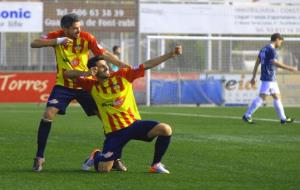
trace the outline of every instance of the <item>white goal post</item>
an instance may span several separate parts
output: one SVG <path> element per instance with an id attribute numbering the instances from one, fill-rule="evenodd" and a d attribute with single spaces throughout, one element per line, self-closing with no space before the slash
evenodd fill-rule
<path id="1" fill-rule="evenodd" d="M 204 68 L 200 68 L 196 65 L 187 65 L 186 68 L 180 67 L 179 72 L 182 70 L 205 73 L 225 73 L 250 72 L 249 68 L 251 67 L 253 56 L 256 56 L 260 48 L 270 42 L 270 37 L 236 37 L 214 36 L 182 36 L 164 35 L 166 36 L 158 35 L 148 35 L 146 38 L 146 60 L 151 59 L 151 57 L 158 56 L 163 53 L 171 47 L 170 44 L 183 44 L 183 55 L 185 54 L 194 55 L 201 54 L 203 61 Z M 293 47 L 300 47 L 300 37 L 285 37 L 284 40 L 289 49 L 287 51 L 283 51 L 286 59 L 292 59 L 295 57 L 300 59 L 300 52 Z M 151 71 L 147 70 L 146 74 L 147 78 L 146 101 L 147 106 L 151 105 Z M 156 72 L 174 72 L 165 68 L 160 70 L 156 70 Z M 298 62 L 293 61 L 289 64 L 295 65 Z M 200 48 L 193 46 L 196 42 Z M 250 62 L 246 57 L 251 57 Z M 189 56 L 190 59 L 194 59 L 192 57 Z M 294 52 L 290 53 L 292 49 Z M 197 56 L 194 61 L 198 59 Z M 199 53 L 199 49 L 202 51 Z"/>

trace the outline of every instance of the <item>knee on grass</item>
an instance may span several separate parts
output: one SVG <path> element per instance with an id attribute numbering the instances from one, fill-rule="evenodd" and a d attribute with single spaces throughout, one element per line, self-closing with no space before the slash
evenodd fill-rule
<path id="1" fill-rule="evenodd" d="M 103 173 L 107 173 L 111 171 L 112 170 L 113 162 L 115 161 L 110 161 L 106 162 L 99 162 L 98 167 L 98 172 Z"/>

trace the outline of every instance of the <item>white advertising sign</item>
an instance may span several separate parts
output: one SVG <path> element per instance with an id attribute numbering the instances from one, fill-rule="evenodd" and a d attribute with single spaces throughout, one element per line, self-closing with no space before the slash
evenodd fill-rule
<path id="1" fill-rule="evenodd" d="M 259 94 L 260 81 L 258 77 L 257 84 L 253 87 L 250 83 L 250 79 L 251 81 L 252 75 L 250 74 L 211 74 L 207 75 L 203 75 L 200 79 L 221 80 L 223 83 L 225 104 L 240 105 L 245 105 L 251 103 L 252 100 Z"/>
<path id="2" fill-rule="evenodd" d="M 0 2 L 0 32 L 42 32 L 43 30 L 43 3 L 39 2 Z"/>
<path id="3" fill-rule="evenodd" d="M 237 0 L 239 1 L 233 0 L 226 0 L 225 3 L 235 3 L 233 4 L 240 3 L 253 3 L 260 4 L 264 3 L 267 4 L 274 3 L 279 4 L 283 3 L 290 4 L 299 4 L 299 0 Z"/>
<path id="4" fill-rule="evenodd" d="M 188 4 L 141 4 L 140 9 L 140 31 L 143 33 L 162 33 L 201 34 L 205 34 L 209 33 L 214 34 L 268 34 L 276 32 L 279 32 L 283 34 L 300 34 L 300 6 L 279 6 L 251 4 L 252 5 L 210 5 Z"/>

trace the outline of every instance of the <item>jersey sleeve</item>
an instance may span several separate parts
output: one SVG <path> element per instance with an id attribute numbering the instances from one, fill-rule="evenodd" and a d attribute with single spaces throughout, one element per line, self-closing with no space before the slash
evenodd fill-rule
<path id="1" fill-rule="evenodd" d="M 269 53 L 269 57 L 270 61 L 271 62 L 278 59 L 277 57 L 277 53 L 275 49 L 273 48 L 271 48 Z"/>
<path id="2" fill-rule="evenodd" d="M 89 48 L 93 53 L 95 56 L 98 55 L 103 55 L 106 50 L 107 49 L 105 49 L 97 42 L 96 38 L 92 35 L 90 35 L 89 40 Z"/>
<path id="3" fill-rule="evenodd" d="M 45 35 L 41 35 L 41 37 L 39 38 L 44 39 L 55 39 L 62 36 L 62 31 L 53 31 L 55 32 L 51 32 Z"/>
<path id="4" fill-rule="evenodd" d="M 76 84 L 81 87 L 85 90 L 89 92 L 93 89 L 92 88 L 96 82 L 96 80 L 87 78 L 85 77 L 78 77 L 76 80 Z"/>
<path id="5" fill-rule="evenodd" d="M 136 79 L 139 78 L 144 77 L 145 71 L 145 69 L 144 64 L 141 64 L 135 67 L 129 67 L 120 69 L 116 74 L 119 73 L 119 75 L 125 78 L 130 82 L 132 82 Z"/>

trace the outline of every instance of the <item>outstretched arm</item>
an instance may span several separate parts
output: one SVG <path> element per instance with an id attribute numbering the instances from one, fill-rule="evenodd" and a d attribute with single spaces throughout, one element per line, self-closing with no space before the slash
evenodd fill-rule
<path id="1" fill-rule="evenodd" d="M 293 67 L 280 62 L 276 60 L 273 60 L 272 63 L 273 64 L 278 67 L 289 71 L 294 72 L 298 71 L 297 67 Z"/>
<path id="2" fill-rule="evenodd" d="M 169 59 L 182 54 L 182 47 L 180 46 L 176 46 L 174 49 L 167 53 L 163 55 L 149 60 L 143 63 L 144 65 L 145 70 L 147 70 L 157 66 L 166 61 Z"/>
<path id="3" fill-rule="evenodd" d="M 82 77 L 91 76 L 95 76 L 98 70 L 97 67 L 92 67 L 89 71 L 85 71 L 71 70 L 67 70 L 64 72 L 64 76 L 70 79 L 74 80 L 79 77 L 84 76 Z"/>
<path id="4" fill-rule="evenodd" d="M 31 48 L 36 48 L 49 47 L 53 47 L 57 45 L 64 44 L 72 43 L 73 41 L 73 40 L 67 37 L 59 37 L 61 38 L 49 39 L 36 39 L 31 42 Z"/>
<path id="5" fill-rule="evenodd" d="M 112 53 L 108 51 L 105 51 L 102 56 L 106 61 L 115 65 L 119 67 L 120 68 L 129 67 L 129 65 L 123 62 L 119 59 Z"/>

